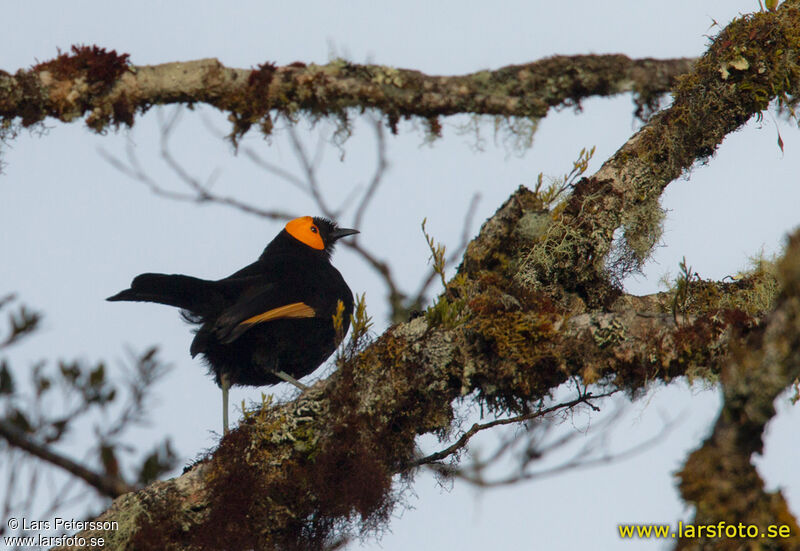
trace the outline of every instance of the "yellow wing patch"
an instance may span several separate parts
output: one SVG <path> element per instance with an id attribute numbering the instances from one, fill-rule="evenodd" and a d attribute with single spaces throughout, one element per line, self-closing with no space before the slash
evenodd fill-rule
<path id="1" fill-rule="evenodd" d="M 277 319 L 292 318 L 308 318 L 316 316 L 315 310 L 309 306 L 301 302 L 295 302 L 287 305 L 272 309 L 243 321 L 238 325 L 252 325 Z"/>

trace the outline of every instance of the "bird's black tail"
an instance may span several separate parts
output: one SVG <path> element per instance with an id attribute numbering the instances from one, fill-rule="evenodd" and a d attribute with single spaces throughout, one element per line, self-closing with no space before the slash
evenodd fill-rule
<path id="1" fill-rule="evenodd" d="M 204 306 L 212 302 L 217 293 L 214 287 L 214 282 L 183 275 L 147 273 L 138 276 L 131 282 L 131 287 L 107 298 L 108 301 L 134 301 L 153 302 L 173 306 L 201 314 Z"/>

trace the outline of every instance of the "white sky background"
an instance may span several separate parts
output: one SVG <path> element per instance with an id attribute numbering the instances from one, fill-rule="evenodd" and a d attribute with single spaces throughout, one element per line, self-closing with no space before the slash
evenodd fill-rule
<path id="1" fill-rule="evenodd" d="M 151 270 L 219 279 L 254 260 L 282 226 L 220 207 L 198 207 L 158 198 L 111 167 L 98 153 L 98 147 L 123 158 L 130 139 L 144 168 L 165 187 L 181 185 L 159 158 L 158 117 L 154 108 L 131 129 L 99 138 L 81 124 L 49 123 L 46 137 L 21 136 L 2 152 L 7 165 L 0 179 L 0 295 L 15 290 L 27 305 L 45 312 L 44 328 L 10 355 L 18 369 L 41 357 L 104 359 L 116 366 L 127 344 L 137 351 L 158 343 L 161 358 L 175 366 L 159 387 L 152 425 L 136 433 L 137 443 L 145 449 L 168 434 L 186 462 L 216 443 L 220 422 L 220 391 L 188 352 L 191 334 L 174 309 L 153 305 L 107 303 L 102 299 L 126 287 L 134 275 Z M 49 58 L 77 43 L 94 44 L 130 54 L 132 63 L 141 65 L 215 57 L 227 65 L 246 68 L 268 61 L 326 63 L 332 56 L 416 69 L 432 74 L 456 74 L 532 61 L 555 54 L 623 53 L 636 58 L 698 56 L 705 50 L 713 18 L 722 25 L 735 16 L 758 9 L 757 1 L 601 2 L 577 0 L 570 2 L 405 2 L 400 3 L 356 2 L 239 2 L 230 10 L 209 2 L 140 2 L 119 8 L 95 1 L 9 3 L 4 9 L 5 30 L 0 37 L 0 68 L 12 72 Z M 665 418 L 682 420 L 662 443 L 625 462 L 483 493 L 457 484 L 452 491 L 443 491 L 429 475 L 418 476 L 407 509 L 378 543 L 373 537 L 362 544 L 367 549 L 512 549 L 545 548 L 660 549 L 660 542 L 620 541 L 616 526 L 620 522 L 674 523 L 691 517 L 677 497 L 672 474 L 708 431 L 718 404 L 717 392 L 670 387 L 634 403 L 619 425 L 611 450 L 623 450 L 657 433 Z M 473 234 L 519 184 L 532 185 L 539 172 L 555 175 L 568 171 L 580 148 L 598 146 L 590 174 L 630 136 L 635 127 L 631 97 L 585 101 L 581 114 L 570 109 L 550 114 L 540 125 L 533 148 L 521 157 L 494 140 L 491 120 L 483 124 L 484 152 L 475 151 L 473 137 L 458 135 L 454 119 L 445 120 L 444 138 L 427 147 L 423 132 L 403 123 L 399 137 L 388 137 L 389 174 L 360 230 L 365 243 L 389 259 L 403 287 L 413 291 L 427 268 L 428 253 L 418 225 L 425 216 L 436 239 L 455 247 L 472 192 L 483 194 L 472 229 Z M 669 186 L 663 202 L 669 211 L 663 243 L 643 276 L 629 281 L 628 290 L 641 293 L 659 291 L 658 278 L 669 270 L 673 275 L 682 256 L 702 277 L 716 279 L 738 272 L 762 246 L 767 253 L 778 252 L 785 234 L 798 224 L 800 143 L 796 126 L 768 116 L 727 138 L 711 162 Z M 215 190 L 300 214 L 316 214 L 312 201 L 254 166 L 208 130 L 229 131 L 224 117 L 208 107 L 185 113 L 171 143 L 176 159 L 202 180 L 217 168 L 222 172 Z M 800 474 L 789 465 L 796 454 L 798 411 L 783 400 L 777 405 L 782 415 L 769 426 L 766 457 L 758 464 L 770 487 L 782 486 L 796 514 L 800 511 Z M 375 161 L 373 131 L 360 122 L 345 147 L 345 161 L 329 146 L 320 174 L 329 197 L 341 200 L 354 186 L 368 183 Z M 379 280 L 354 256 L 341 249 L 333 258 L 355 293 L 365 292 L 379 332 L 385 325 L 384 290 Z M 284 168 L 300 173 L 290 145 L 280 133 L 270 144 L 252 131 L 242 143 Z M 233 391 L 231 404 L 260 396 L 260 388 Z M 784 155 L 777 146 L 778 127 L 785 145 Z M 340 221 L 346 226 L 354 213 L 347 211 Z M 282 385 L 275 389 L 280 397 L 291 393 Z M 312 144 L 319 132 L 307 133 Z"/>

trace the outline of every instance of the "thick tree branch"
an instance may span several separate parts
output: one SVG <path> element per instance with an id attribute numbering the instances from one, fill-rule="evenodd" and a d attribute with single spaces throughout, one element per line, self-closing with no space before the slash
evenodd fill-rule
<path id="1" fill-rule="evenodd" d="M 344 361 L 330 378 L 319 382 L 293 402 L 265 408 L 223 439 L 214 456 L 177 480 L 161 483 L 115 504 L 117 515 L 124 516 L 145 534 L 165 534 L 162 539 L 148 540 L 155 546 L 171 544 L 180 549 L 215 549 L 224 543 L 235 548 L 282 546 L 322 546 L 334 525 L 360 520 L 368 526 L 382 521 L 392 508 L 391 478 L 397 474 L 408 476 L 415 457 L 415 437 L 422 432 L 446 432 L 453 418 L 453 401 L 470 393 L 491 409 L 521 415 L 569 377 L 580 376 L 587 383 L 601 383 L 609 389 L 640 389 L 647 381 L 668 379 L 703 369 L 720 370 L 730 338 L 757 326 L 757 319 L 740 312 L 715 311 L 681 317 L 677 326 L 672 312 L 662 311 L 660 299 L 639 301 L 649 308 L 640 315 L 633 311 L 597 313 L 561 310 L 544 295 L 519 288 L 500 289 L 501 276 L 485 268 L 473 274 L 463 269 L 436 306 L 422 317 L 390 329 L 360 355 Z M 502 221 L 510 238 L 499 255 L 522 249 L 516 236 L 536 199 L 530 191 L 519 190 L 486 225 L 470 249 L 480 250 Z M 144 536 L 133 536 L 131 546 L 144 545 Z"/>
<path id="2" fill-rule="evenodd" d="M 431 120 L 434 130 L 438 133 L 437 117 L 460 113 L 468 113 L 535 118 L 544 117 L 552 106 L 574 104 L 587 97 L 612 95 L 632 91 L 638 93 L 640 105 L 648 104 L 671 89 L 677 76 L 691 69 L 692 59 L 655 60 L 651 59 L 632 60 L 623 55 L 556 56 L 536 62 L 460 76 L 430 76 L 417 71 L 374 65 L 357 65 L 338 59 L 324 66 L 295 63 L 280 68 L 268 63 L 255 70 L 227 68 L 214 58 L 152 66 L 129 66 L 125 56 L 95 48 L 83 47 L 13 75 L 0 71 L 0 118 L 8 120 L 20 117 L 25 127 L 51 117 L 67 122 L 88 113 L 87 124 L 98 131 L 110 124 L 132 125 L 136 113 L 146 111 L 150 106 L 174 103 L 207 103 L 230 113 L 234 124 L 233 137 L 240 136 L 256 123 L 268 134 L 275 114 L 294 115 L 299 111 L 315 115 L 346 117 L 346 109 L 369 106 L 383 112 L 394 130 L 400 118 L 421 117 Z"/>
<path id="3" fill-rule="evenodd" d="M 800 375 L 800 232 L 795 232 L 780 266 L 783 291 L 776 308 L 768 317 L 760 331 L 754 332 L 744 344 L 734 348 L 730 361 L 721 374 L 724 404 L 711 435 L 700 448 L 691 454 L 679 475 L 681 492 L 685 500 L 696 507 L 694 525 L 715 525 L 719 523 L 753 525 L 758 528 L 758 536 L 749 535 L 755 549 L 771 549 L 792 550 L 800 548 L 800 529 L 780 491 L 765 492 L 764 483 L 751 460 L 753 453 L 762 453 L 764 427 L 775 414 L 774 402 Z M 742 549 L 742 538 L 700 538 L 683 538 L 676 548 L 688 550 L 707 549 L 712 542 L 715 550 Z M 760 536 L 771 526 L 786 526 L 782 537 L 771 537 L 764 541 Z M 759 543 L 766 543 L 765 547 L 756 547 Z"/>
<path id="4" fill-rule="evenodd" d="M 650 249 L 660 221 L 657 199 L 665 186 L 696 160 L 709 156 L 720 140 L 777 96 L 787 101 L 794 90 L 800 28 L 799 0 L 788 0 L 777 12 L 757 14 L 735 21 L 720 35 L 694 71 L 680 80 L 673 107 L 658 115 L 594 176 L 578 184 L 566 203 L 549 212 L 541 195 L 521 188 L 483 226 L 478 237 L 469 244 L 457 276 L 425 315 L 391 328 L 357 355 L 344 355 L 338 370 L 290 403 L 266 406 L 225 437 L 214 455 L 179 478 L 118 499 L 109 513 L 127 521 L 128 548 L 214 549 L 219 548 L 321 548 L 338 531 L 352 524 L 368 529 L 386 520 L 394 505 L 393 476 L 412 476 L 416 435 L 431 432 L 445 435 L 454 417 L 453 402 L 468 396 L 497 415 L 525 415 L 555 388 L 573 376 L 608 390 L 640 391 L 651 381 L 668 381 L 677 376 L 718 375 L 729 361 L 751 366 L 739 349 L 749 339 L 768 344 L 763 361 L 783 362 L 765 397 L 769 402 L 796 371 L 799 270 L 783 268 L 784 295 L 765 326 L 744 285 L 689 281 L 686 285 L 698 293 L 693 300 L 621 297 L 606 263 L 615 229 L 623 225 L 630 254 L 618 257 L 623 268 L 635 268 Z M 243 85 L 265 91 L 302 89 L 306 95 L 287 97 L 315 113 L 329 113 L 348 107 L 355 98 L 398 118 L 409 114 L 401 110 L 408 86 L 427 78 L 414 73 L 384 71 L 353 75 L 353 65 L 335 63 L 325 67 L 262 68 Z M 484 82 L 460 83 L 452 103 L 438 101 L 435 92 L 423 91 L 412 114 L 435 117 L 458 105 L 458 111 L 525 108 L 522 116 L 537 116 L 534 106 L 549 104 L 534 97 L 529 103 L 482 95 L 480 86 L 500 85 L 499 73 L 429 83 L 433 90 L 467 78 Z M 735 416 L 725 439 L 745 439 L 749 447 L 737 443 L 734 452 L 756 450 L 752 443 L 771 414 L 760 398 L 747 398 L 732 412 L 749 414 L 755 423 Z M 268 123 L 263 114 L 276 107 L 269 102 L 247 111 L 249 104 L 236 95 L 219 102 L 238 103 L 237 132 L 253 122 Z M 516 66 L 505 75 L 526 84 L 528 76 Z M 315 85 L 331 94 L 323 104 Z M 737 378 L 725 381 L 729 393 Z"/>
<path id="5" fill-rule="evenodd" d="M 534 247 L 518 278 L 541 285 L 557 284 L 579 292 L 592 303 L 603 303 L 613 299 L 617 293 L 608 284 L 641 267 L 660 238 L 663 215 L 658 202 L 665 187 L 692 167 L 695 162 L 708 159 L 727 135 L 758 114 L 777 98 L 781 106 L 790 108 L 797 102 L 800 70 L 800 1 L 786 0 L 777 11 L 752 14 L 735 21 L 725 28 L 689 73 L 680 77 L 673 91 L 673 103 L 670 108 L 656 115 L 608 160 L 595 175 L 578 183 L 565 206 L 558 222 L 550 227 L 544 239 Z M 609 258 L 615 233 L 620 227 L 623 231 L 623 239 L 615 255 Z M 592 265 L 592 270 L 575 271 L 574 266 Z"/>

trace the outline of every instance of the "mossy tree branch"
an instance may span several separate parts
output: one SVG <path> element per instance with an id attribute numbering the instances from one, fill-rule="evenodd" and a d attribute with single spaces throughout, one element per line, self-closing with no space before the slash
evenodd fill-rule
<path id="1" fill-rule="evenodd" d="M 711 435 L 700 448 L 691 454 L 679 475 L 681 492 L 686 502 L 696 506 L 694 525 L 716 525 L 721 521 L 729 525 L 756 525 L 763 534 L 768 526 L 786 526 L 785 537 L 764 539 L 754 538 L 752 549 L 800 549 L 800 530 L 781 492 L 766 492 L 763 481 L 751 461 L 752 454 L 763 452 L 763 434 L 766 424 L 775 414 L 774 402 L 800 375 L 800 232 L 795 232 L 780 266 L 782 293 L 775 309 L 749 338 L 733 347 L 728 361 L 721 374 L 724 404 Z M 741 549 L 742 538 L 701 538 L 681 539 L 677 549 L 686 550 L 707 549 L 709 545 L 721 550 Z"/>
<path id="2" fill-rule="evenodd" d="M 226 68 L 216 58 L 151 66 L 128 66 L 128 56 L 89 47 L 74 47 L 72 52 L 11 75 L 0 70 L 0 122 L 19 120 L 27 127 L 52 116 L 67 123 L 88 113 L 86 124 L 99 131 L 111 125 L 132 125 L 136 114 L 154 105 L 207 103 L 231 114 L 234 140 L 255 124 L 268 134 L 276 114 L 347 117 L 347 109 L 371 107 L 382 112 L 395 132 L 399 120 L 416 117 L 428 119 L 436 135 L 440 129 L 437 117 L 461 113 L 542 119 L 553 106 L 575 104 L 586 98 L 635 91 L 640 111 L 657 103 L 657 98 L 671 89 L 677 76 L 690 70 L 693 59 L 654 60 L 650 59 L 633 60 L 623 55 L 558 56 L 531 63 L 459 76 L 430 76 L 417 71 L 374 65 L 359 65 L 336 59 L 326 65 L 295 63 L 281 68 L 267 62 L 255 70 Z"/>
<path id="3" fill-rule="evenodd" d="M 685 312 L 676 325 L 669 295 L 630 299 L 625 310 L 604 313 L 587 310 L 578 299 L 567 309 L 542 294 L 509 283 L 506 264 L 475 253 L 498 241 L 507 245 L 495 250 L 495 257 L 525 253 L 523 230 L 538 201 L 533 193 L 521 188 L 487 223 L 469 249 L 459 274 L 427 315 L 390 329 L 358 356 L 343 361 L 339 370 L 291 403 L 266 407 L 224 438 L 214 456 L 181 477 L 118 500 L 104 518 L 123 518 L 135 527 L 129 545 L 173 546 L 180 549 L 302 547 L 319 548 L 337 530 L 351 523 L 368 528 L 384 521 L 394 505 L 392 477 L 413 475 L 416 435 L 428 432 L 445 434 L 453 421 L 455 401 L 470 395 L 494 411 L 522 414 L 572 375 L 610 389 L 636 391 L 652 380 L 666 381 L 685 374 L 709 376 L 722 370 L 729 345 L 758 327 L 759 320 L 743 311 L 721 307 L 747 291 L 748 283 L 742 281 L 703 297 L 704 312 Z"/>
<path id="4" fill-rule="evenodd" d="M 615 229 L 625 227 L 628 251 L 618 257 L 624 269 L 636 268 L 649 252 L 658 228 L 658 198 L 666 185 L 694 163 L 711 155 L 723 138 L 776 98 L 792 108 L 800 33 L 800 0 L 788 0 L 778 11 L 743 17 L 723 31 L 693 71 L 678 82 L 674 106 L 655 117 L 592 177 L 580 182 L 566 202 L 549 212 L 538 194 L 520 188 L 486 223 L 468 247 L 457 275 L 425 316 L 392 327 L 359 354 L 343 358 L 336 373 L 288 404 L 267 405 L 224 438 L 215 453 L 183 476 L 119 498 L 102 518 L 125 522 L 116 535 L 119 545 L 138 549 L 319 548 L 353 525 L 366 530 L 384 522 L 394 506 L 393 476 L 413 476 L 416 435 L 432 432 L 444 436 L 451 428 L 456 400 L 473 398 L 493 413 L 524 414 L 571 376 L 610 389 L 641 390 L 650 381 L 668 381 L 680 375 L 721 376 L 727 402 L 710 442 L 688 462 L 683 474 L 685 498 L 698 504 L 698 522 L 740 512 L 752 505 L 765 518 L 797 527 L 781 499 L 766 495 L 748 460 L 760 447 L 762 427 L 773 414 L 772 401 L 797 373 L 800 287 L 796 236 L 782 268 L 783 293 L 768 316 L 748 298 L 757 277 L 728 286 L 699 280 L 686 283 L 695 299 L 681 300 L 681 312 L 671 310 L 678 301 L 622 296 L 607 262 Z M 315 75 L 327 83 L 326 71 L 344 71 L 356 91 L 380 94 L 360 96 L 361 105 L 378 106 L 394 121 L 408 113 L 383 109 L 383 100 L 413 81 L 413 74 L 382 72 L 383 82 L 373 82 L 376 73 L 354 81 L 348 64 L 340 68 L 264 67 L 237 84 L 268 90 L 285 82 L 281 71 L 304 76 L 312 93 Z M 728 505 L 723 487 L 707 484 L 708 494 L 694 492 L 697 473 L 712 464 L 736 476 L 747 499 Z M 271 104 L 247 111 L 236 95 L 223 101 L 239 105 L 236 132 L 258 122 L 267 131 Z M 334 93 L 329 109 L 321 96 L 310 93 L 297 108 L 325 115 L 346 107 Z M 769 544 L 788 549 L 793 542 L 773 540 Z M 421 116 L 437 116 L 443 112 L 414 112 Z M 416 105 L 429 105 L 423 92 Z"/>
<path id="5" fill-rule="evenodd" d="M 733 22 L 721 32 L 690 72 L 679 78 L 674 89 L 672 107 L 657 114 L 607 161 L 596 174 L 579 182 L 560 213 L 559 223 L 553 225 L 545 238 L 535 246 L 519 277 L 530 283 L 561 286 L 577 291 L 593 304 L 609 303 L 617 296 L 617 283 L 622 276 L 641 267 L 660 238 L 663 215 L 658 202 L 666 186 L 691 168 L 695 163 L 709 158 L 727 135 L 739 128 L 777 98 L 780 108 L 794 110 L 800 90 L 800 1 L 788 0 L 776 10 L 747 15 Z M 623 229 L 623 240 L 610 259 L 615 231 Z M 594 269 L 575 271 L 573 266 L 591 265 Z"/>

